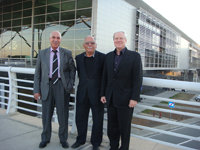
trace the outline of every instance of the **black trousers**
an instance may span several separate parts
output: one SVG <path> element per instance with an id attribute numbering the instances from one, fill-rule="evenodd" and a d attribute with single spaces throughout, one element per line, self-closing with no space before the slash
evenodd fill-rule
<path id="1" fill-rule="evenodd" d="M 54 111 L 54 107 L 56 106 L 57 116 L 58 114 L 59 130 L 59 136 L 60 142 L 64 142 L 67 141 L 68 137 L 68 120 L 69 108 L 69 104 L 70 94 L 63 88 L 61 80 L 58 80 L 56 84 L 54 85 L 50 80 L 49 87 L 49 94 L 47 100 L 42 101 L 42 115 L 43 131 L 41 135 L 42 142 L 43 141 L 50 141 L 51 137 L 52 127 L 51 125 L 52 117 Z"/>
<path id="2" fill-rule="evenodd" d="M 114 106 L 112 100 L 108 107 L 107 105 L 108 121 L 108 132 L 107 130 L 108 137 L 110 141 L 110 146 L 111 146 L 110 150 L 129 150 L 130 135 L 131 129 L 131 123 L 133 112 L 133 108 L 131 108 L 127 106 L 126 108 L 122 108 Z M 119 143 L 121 137 L 121 145 L 119 149 Z"/>
<path id="3" fill-rule="evenodd" d="M 78 134 L 77 138 L 77 142 L 83 144 L 86 142 L 87 132 L 88 122 L 88 118 L 90 109 L 91 107 L 92 113 L 93 124 L 92 128 L 91 139 L 91 143 L 93 146 L 97 146 L 101 145 L 102 140 L 103 128 L 103 123 L 104 107 L 102 103 L 100 103 L 97 105 L 92 105 L 88 96 L 88 94 L 86 94 L 85 98 L 83 103 L 76 103 L 76 122 Z M 100 102 L 100 99 L 99 100 Z"/>

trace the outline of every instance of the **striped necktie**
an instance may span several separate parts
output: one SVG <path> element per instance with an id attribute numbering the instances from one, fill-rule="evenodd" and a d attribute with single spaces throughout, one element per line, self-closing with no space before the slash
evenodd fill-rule
<path id="1" fill-rule="evenodd" d="M 52 75 L 52 81 L 54 85 L 58 80 L 58 60 L 56 52 L 57 54 L 57 50 L 52 50 L 54 53 L 53 62 Z"/>

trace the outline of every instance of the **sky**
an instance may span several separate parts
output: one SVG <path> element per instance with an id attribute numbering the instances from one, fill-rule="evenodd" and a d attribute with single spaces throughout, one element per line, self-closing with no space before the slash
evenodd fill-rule
<path id="1" fill-rule="evenodd" d="M 192 39 L 199 45 L 200 45 L 200 0 L 142 0 L 159 13 L 169 21 L 177 27 L 188 36 Z"/>

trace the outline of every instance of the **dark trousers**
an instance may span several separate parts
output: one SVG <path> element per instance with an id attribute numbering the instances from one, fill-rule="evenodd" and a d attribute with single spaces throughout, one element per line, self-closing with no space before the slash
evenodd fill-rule
<path id="1" fill-rule="evenodd" d="M 76 103 L 76 122 L 78 134 L 77 138 L 77 142 L 84 144 L 86 141 L 87 133 L 88 121 L 89 111 L 91 107 L 92 113 L 93 124 L 92 128 L 91 139 L 91 144 L 94 146 L 98 146 L 100 145 L 102 141 L 103 127 L 103 120 L 104 108 L 103 104 L 99 103 L 99 105 L 93 105 L 91 104 L 87 93 L 86 95 L 83 103 Z M 100 102 L 100 99 L 99 100 Z"/>
<path id="2" fill-rule="evenodd" d="M 54 86 L 50 80 L 49 90 L 49 94 L 47 100 L 42 101 L 42 115 L 43 131 L 41 135 L 42 142 L 43 141 L 50 141 L 51 137 L 52 126 L 51 125 L 52 117 L 54 110 L 55 105 L 56 107 L 56 111 L 58 116 L 59 128 L 59 136 L 60 142 L 64 142 L 67 141 L 68 137 L 68 120 L 69 108 L 69 104 L 70 94 L 63 88 L 61 80 L 58 80 L 56 84 Z"/>
<path id="3" fill-rule="evenodd" d="M 125 108 L 116 107 L 112 104 L 114 103 L 112 102 L 107 106 L 108 120 L 108 137 L 110 141 L 110 146 L 111 146 L 110 150 L 129 150 L 130 135 L 131 127 L 131 123 L 133 112 L 133 108 L 129 108 L 128 106 Z M 120 138 L 121 136 L 121 146 L 119 149 L 119 144 Z"/>

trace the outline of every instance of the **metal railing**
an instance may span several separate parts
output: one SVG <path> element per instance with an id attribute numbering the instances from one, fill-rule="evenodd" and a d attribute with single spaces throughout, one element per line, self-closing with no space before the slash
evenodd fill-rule
<path id="1" fill-rule="evenodd" d="M 192 112 L 188 112 L 176 110 L 172 110 L 153 106 L 157 104 L 162 101 L 168 102 L 172 102 L 183 105 L 192 106 L 189 108 L 199 107 L 196 109 L 200 109 L 200 103 L 196 102 L 187 101 L 153 96 L 141 95 L 142 103 L 138 103 L 136 107 L 143 110 L 147 109 L 155 111 L 187 116 L 191 118 L 196 118 L 189 122 L 173 120 L 162 117 L 162 118 L 155 117 L 141 113 L 134 113 L 132 117 L 137 118 L 167 124 L 171 128 L 151 127 L 140 125 L 132 124 L 132 131 L 131 136 L 163 144 L 175 147 L 182 149 L 196 149 L 190 147 L 184 146 L 180 144 L 175 144 L 153 138 L 151 135 L 162 134 L 183 138 L 199 142 L 200 141 L 200 137 L 178 133 L 172 132 L 174 131 L 170 129 L 179 128 L 183 128 L 199 130 L 200 129 L 199 125 L 194 123 L 200 121 L 200 114 Z M 20 110 L 35 114 L 40 117 L 41 113 L 41 105 L 40 101 L 35 101 L 32 94 L 33 86 L 33 78 L 26 79 L 20 78 L 18 74 L 21 74 L 34 75 L 35 69 L 31 68 L 9 67 L 0 67 L 0 94 L 0 103 L 1 107 L 7 109 L 6 114 L 14 113 Z M 170 80 L 163 79 L 149 78 L 143 77 L 143 86 L 147 86 L 158 87 L 185 89 L 185 90 L 194 91 L 200 92 L 200 83 Z M 73 94 L 70 95 L 73 100 L 69 103 L 72 108 L 69 112 L 70 114 L 69 121 L 72 125 L 71 134 L 76 132 L 75 118 L 76 102 L 76 93 L 78 81 L 78 78 L 76 74 L 75 86 L 74 87 Z M 19 103 L 36 107 L 36 109 L 32 109 L 25 107 L 19 105 Z M 140 130 L 138 132 L 147 131 L 145 135 L 139 134 L 135 134 L 135 130 Z M 53 117 L 56 121 L 57 119 L 56 110 Z M 148 105 L 148 101 L 152 102 L 154 100 L 155 104 Z M 108 120 L 105 114 L 105 122 Z M 21 91 L 32 91 L 30 92 L 23 92 Z M 105 125 L 104 127 L 105 131 L 107 129 Z M 25 99 L 19 97 L 26 97 Z M 89 124 L 90 127 L 92 124 Z"/>

